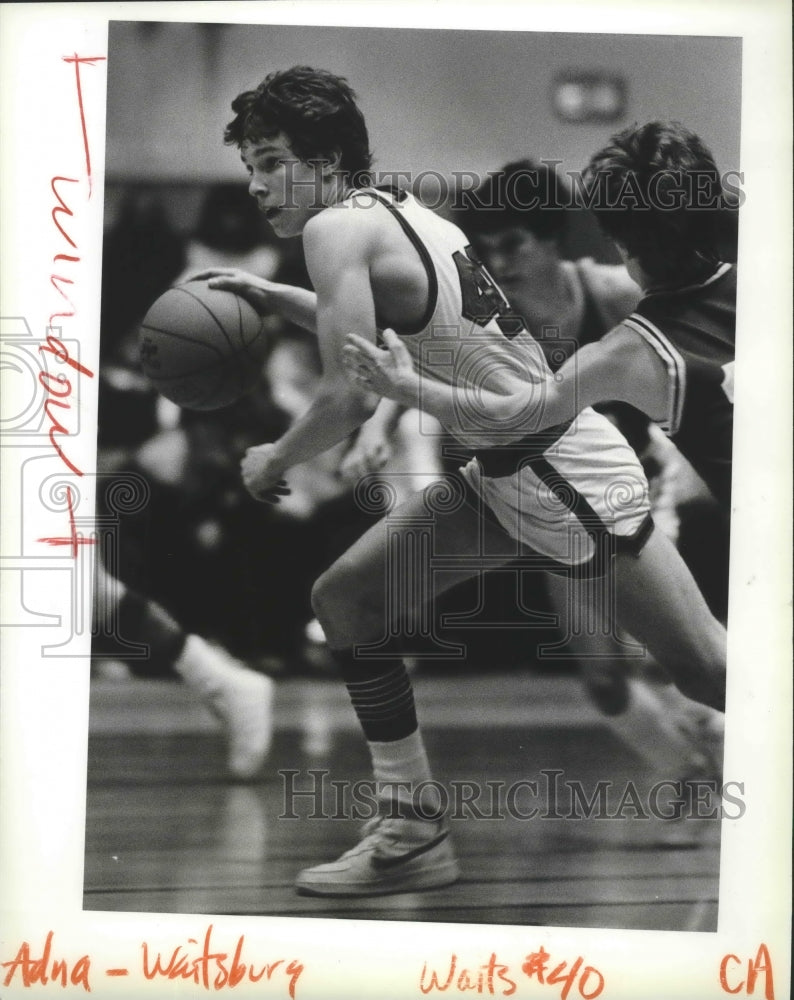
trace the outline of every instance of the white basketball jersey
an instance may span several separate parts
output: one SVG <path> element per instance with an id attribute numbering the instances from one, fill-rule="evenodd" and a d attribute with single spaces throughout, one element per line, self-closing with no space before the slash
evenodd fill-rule
<path id="1" fill-rule="evenodd" d="M 462 231 L 417 202 L 410 194 L 369 189 L 351 197 L 375 198 L 396 219 L 424 263 L 429 287 L 427 309 L 416 329 L 396 329 L 423 377 L 473 391 L 460 393 L 461 407 L 455 435 L 464 447 L 459 451 L 464 476 L 512 536 L 567 565 L 588 560 L 595 536 L 604 532 L 630 538 L 643 530 L 649 511 L 647 482 L 638 459 L 609 419 L 588 408 L 563 425 L 537 430 L 545 388 L 554 379 L 539 345 L 470 247 Z M 477 403 L 477 388 L 502 391 L 517 376 L 538 388 L 530 409 L 518 414 L 504 427 L 506 444 L 493 446 L 494 421 Z M 484 430 L 488 432 L 488 446 L 478 443 Z"/>

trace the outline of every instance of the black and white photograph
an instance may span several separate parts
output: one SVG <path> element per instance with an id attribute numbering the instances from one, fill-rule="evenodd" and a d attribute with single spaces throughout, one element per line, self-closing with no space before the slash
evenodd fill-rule
<path id="1" fill-rule="evenodd" d="M 443 993 L 628 997 L 786 995 L 790 824 L 789 454 L 790 251 L 780 179 L 790 165 L 790 125 L 749 67 L 789 65 L 770 39 L 790 15 L 770 1 L 756 17 L 694 4 L 689 22 L 676 8 L 575 5 L 579 19 L 526 4 L 441 6 L 424 20 L 417 4 L 134 4 L 88 5 L 40 25 L 47 71 L 3 112 L 34 172 L 6 171 L 27 193 L 8 198 L 16 250 L 3 293 L 4 620 L 3 877 L 10 890 L 0 980 L 14 997 L 37 985 L 89 989 L 97 996 L 194 995 L 231 988 L 246 996 L 404 997 Z M 26 40 L 17 79 L 34 81 L 32 31 L 3 12 L 8 35 Z M 29 214 L 40 215 L 30 254 L 21 238 Z"/>

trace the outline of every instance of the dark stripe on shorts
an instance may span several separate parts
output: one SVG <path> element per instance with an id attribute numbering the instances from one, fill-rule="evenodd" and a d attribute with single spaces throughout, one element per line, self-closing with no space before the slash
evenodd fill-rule
<path id="1" fill-rule="evenodd" d="M 484 475 L 490 478 L 501 478 L 511 476 L 519 471 L 523 466 L 540 457 L 560 439 L 572 425 L 573 419 L 529 435 L 521 440 L 488 448 L 471 449 L 454 443 L 443 445 L 443 457 L 467 462 L 474 458 L 478 460 Z"/>
<path id="2" fill-rule="evenodd" d="M 545 457 L 539 456 L 531 459 L 525 463 L 537 477 L 578 520 L 594 540 L 602 533 L 609 533 L 606 525 L 587 500 L 571 483 L 568 479 L 555 469 L 551 463 Z"/>
<path id="3" fill-rule="evenodd" d="M 651 513 L 647 513 L 636 532 L 628 536 L 617 535 L 610 531 L 586 499 L 545 458 L 537 458 L 525 463 L 544 484 L 551 489 L 580 522 L 594 543 L 594 554 L 584 562 L 576 564 L 565 563 L 544 554 L 544 569 L 556 575 L 593 578 L 604 575 L 613 556 L 624 552 L 638 556 L 650 537 L 655 527 Z M 474 489 L 466 477 L 461 476 L 463 488 L 469 502 L 478 507 L 491 523 L 507 535 L 507 530 L 487 503 Z M 535 552 L 527 543 L 515 539 L 523 552 Z"/>
<path id="4" fill-rule="evenodd" d="M 633 535 L 619 535 L 609 529 L 584 496 L 561 474 L 556 470 L 546 458 L 538 458 L 527 463 L 533 472 L 577 518 L 595 543 L 595 550 L 591 563 L 602 563 L 593 567 L 594 575 L 602 575 L 612 557 L 624 551 L 638 557 L 653 531 L 655 523 L 649 510 L 639 527 Z"/>

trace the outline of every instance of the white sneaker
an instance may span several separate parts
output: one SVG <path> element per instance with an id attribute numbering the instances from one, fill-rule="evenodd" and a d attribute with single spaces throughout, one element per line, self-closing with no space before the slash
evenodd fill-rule
<path id="1" fill-rule="evenodd" d="M 300 894 L 318 896 L 361 896 L 420 891 L 452 884 L 459 878 L 459 870 L 447 830 L 441 822 L 377 816 L 365 825 L 363 838 L 355 847 L 345 853 L 336 861 L 303 870 L 297 876 L 296 887 Z"/>
<path id="2" fill-rule="evenodd" d="M 273 680 L 241 666 L 239 676 L 226 678 L 218 689 L 206 697 L 208 705 L 223 722 L 227 733 L 228 747 L 227 768 L 235 778 L 243 780 L 252 778 L 259 772 L 269 752 L 272 740 L 272 718 Z"/>
<path id="3" fill-rule="evenodd" d="M 687 766 L 696 777 L 713 779 L 722 784 L 725 725 L 725 714 L 698 703 L 679 702 L 677 690 L 670 704 L 670 717 L 677 729 L 690 744 Z"/>
<path id="4" fill-rule="evenodd" d="M 222 650 L 212 646 L 199 637 L 190 636 L 175 667 L 189 686 L 196 690 L 210 709 L 223 722 L 228 741 L 228 769 L 235 778 L 243 780 L 253 778 L 261 768 L 272 743 L 272 710 L 274 683 L 270 677 L 251 670 Z"/>

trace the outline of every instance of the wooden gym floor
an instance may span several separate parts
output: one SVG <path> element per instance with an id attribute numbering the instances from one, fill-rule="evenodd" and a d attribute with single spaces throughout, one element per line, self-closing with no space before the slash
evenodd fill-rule
<path id="1" fill-rule="evenodd" d="M 223 739 L 215 721 L 180 683 L 102 678 L 92 681 L 87 806 L 84 906 L 85 910 L 322 917 L 633 929 L 715 931 L 717 923 L 720 820 L 639 818 L 625 794 L 637 794 L 641 811 L 654 780 L 659 780 L 611 730 L 572 678 L 525 675 L 460 676 L 438 672 L 415 678 L 417 704 L 435 777 L 458 793 L 458 816 L 449 820 L 463 875 L 457 884 L 440 890 L 355 900 L 308 898 L 294 893 L 293 878 L 302 867 L 333 859 L 358 840 L 361 823 L 334 816 L 343 782 L 369 779 L 368 757 L 341 684 L 321 677 L 278 681 L 273 749 L 260 778 L 244 785 L 225 777 Z M 608 782 L 604 809 L 576 808 L 571 788 L 576 782 L 591 801 L 600 782 Z M 305 796 L 286 801 L 289 781 L 294 789 L 324 786 L 323 816 L 311 817 L 315 801 Z M 539 815 L 521 819 L 534 806 Z M 556 782 L 557 801 L 548 801 Z M 537 782 L 533 790 L 516 782 Z"/>

